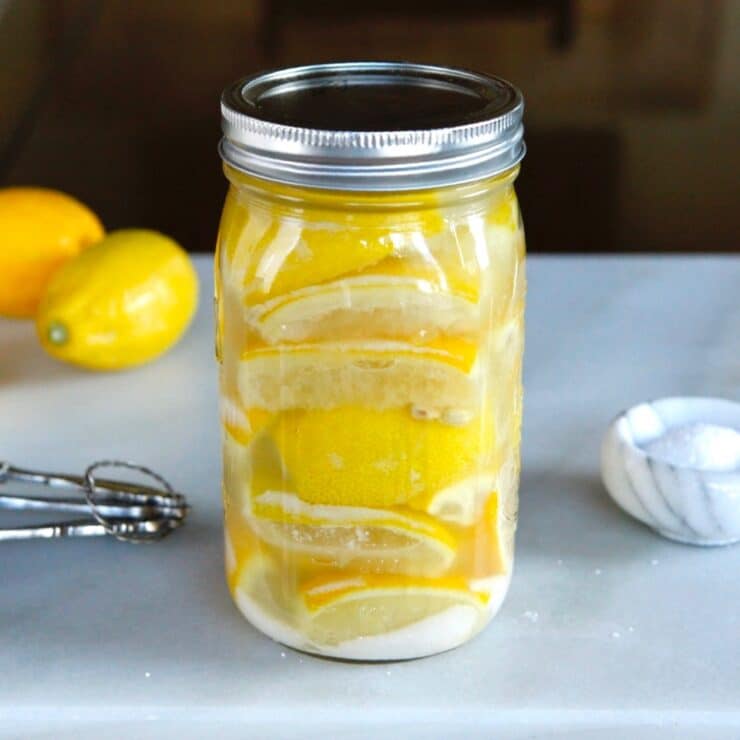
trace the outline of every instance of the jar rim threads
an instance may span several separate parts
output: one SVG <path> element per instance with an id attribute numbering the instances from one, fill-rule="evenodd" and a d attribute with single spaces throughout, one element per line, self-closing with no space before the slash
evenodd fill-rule
<path id="1" fill-rule="evenodd" d="M 220 145 L 221 156 L 230 166 L 260 178 L 300 186 L 339 190 L 385 191 L 413 190 L 460 184 L 499 174 L 517 165 L 525 155 L 522 119 L 524 103 L 520 91 L 503 79 L 462 69 L 397 62 L 350 62 L 302 66 L 253 75 L 228 86 L 221 100 L 223 138 Z"/>

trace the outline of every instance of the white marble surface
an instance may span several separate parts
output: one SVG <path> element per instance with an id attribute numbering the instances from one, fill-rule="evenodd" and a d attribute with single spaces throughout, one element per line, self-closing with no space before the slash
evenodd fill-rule
<path id="1" fill-rule="evenodd" d="M 27 324 L 0 321 L 0 456 L 20 465 L 79 471 L 92 459 L 116 455 L 151 464 L 191 497 L 195 507 L 189 524 L 160 545 L 138 547 L 100 540 L 0 544 L 0 736 L 29 738 L 158 737 L 280 738 L 315 737 L 492 738 L 740 738 L 740 547 L 690 548 L 664 540 L 617 509 L 599 483 L 599 447 L 605 426 L 617 412 L 644 399 L 685 394 L 740 398 L 740 258 L 532 258 L 531 262 L 521 520 L 513 585 L 499 616 L 479 638 L 454 652 L 414 662 L 379 665 L 354 665 L 311 658 L 279 647 L 251 629 L 230 602 L 222 579 L 216 387 L 209 306 L 205 300 L 193 330 L 175 351 L 150 367 L 118 375 L 91 375 L 56 364 L 41 353 Z M 211 272 L 205 260 L 199 265 L 207 296 Z"/>

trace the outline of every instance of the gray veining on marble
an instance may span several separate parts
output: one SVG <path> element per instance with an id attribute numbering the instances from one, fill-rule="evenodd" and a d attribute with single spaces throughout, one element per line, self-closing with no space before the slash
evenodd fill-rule
<path id="1" fill-rule="evenodd" d="M 633 516 L 668 538 L 685 543 L 700 545 L 725 545 L 740 541 L 740 469 L 729 471 L 700 470 L 669 463 L 651 456 L 642 447 L 670 429 L 686 424 L 704 422 L 740 431 L 740 404 L 724 400 L 701 398 L 672 398 L 639 404 L 619 415 L 607 430 L 602 447 L 602 476 L 609 492 L 615 502 Z"/>

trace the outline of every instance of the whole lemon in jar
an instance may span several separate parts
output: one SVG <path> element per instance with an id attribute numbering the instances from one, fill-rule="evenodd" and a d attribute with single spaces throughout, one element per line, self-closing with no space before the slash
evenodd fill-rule
<path id="1" fill-rule="evenodd" d="M 104 229 L 96 215 L 79 201 L 61 192 L 36 187 L 13 187 L 0 189 L 0 315 L 21 318 L 33 317 L 47 283 L 55 271 L 85 248 L 100 240 L 104 235 Z"/>
<path id="2" fill-rule="evenodd" d="M 188 327 L 197 306 L 198 288 L 197 277 L 188 255 L 175 241 L 157 232 L 131 229 L 114 232 L 67 264 L 54 275 L 41 302 L 37 318 L 37 332 L 43 346 L 54 357 L 91 370 L 116 370 L 142 364 L 160 355 L 176 343 Z"/>

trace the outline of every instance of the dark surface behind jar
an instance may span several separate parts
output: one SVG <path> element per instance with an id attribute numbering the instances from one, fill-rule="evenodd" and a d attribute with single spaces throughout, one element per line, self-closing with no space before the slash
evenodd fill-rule
<path id="1" fill-rule="evenodd" d="M 528 153 L 518 184 L 531 252 L 733 251 L 740 249 L 740 210 L 736 206 L 740 149 L 736 144 L 740 107 L 740 0 L 646 0 L 640 4 L 609 0 L 461 0 L 453 4 L 427 0 L 365 3 L 347 10 L 345 2 L 226 0 L 217 4 L 185 0 L 177 3 L 113 0 L 0 0 L 0 185 L 33 184 L 64 189 L 92 205 L 109 229 L 135 225 L 169 232 L 192 251 L 211 251 L 225 187 L 215 146 L 219 137 L 218 94 L 231 80 L 266 67 L 338 59 L 404 59 L 470 67 L 507 77 L 525 92 Z"/>

